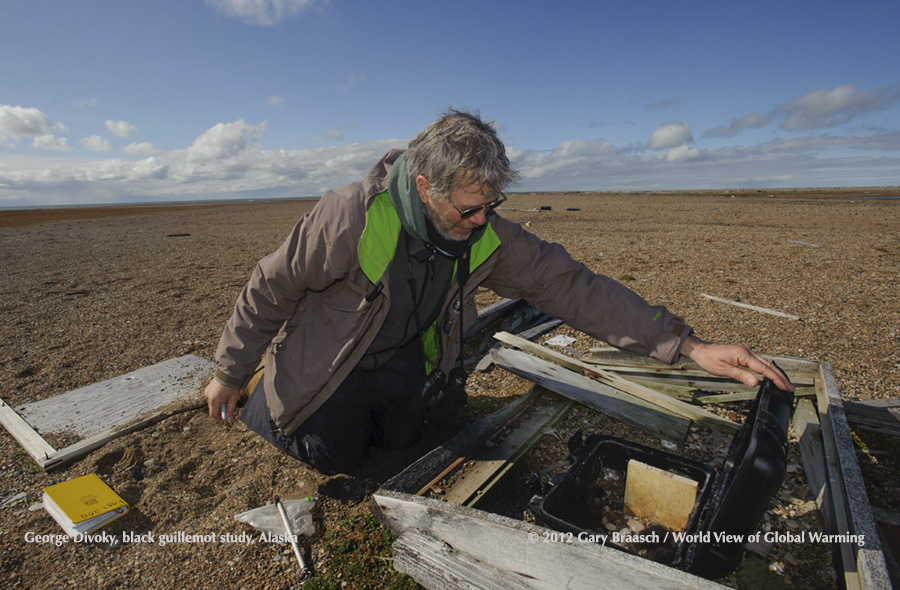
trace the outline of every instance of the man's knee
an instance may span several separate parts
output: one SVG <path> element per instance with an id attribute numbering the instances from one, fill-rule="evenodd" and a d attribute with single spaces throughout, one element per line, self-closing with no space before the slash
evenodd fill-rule
<path id="1" fill-rule="evenodd" d="M 324 441 L 319 435 L 306 435 L 296 436 L 285 451 L 289 454 L 327 475 L 334 475 L 340 473 L 350 473 L 360 466 L 363 461 L 368 445 L 364 444 L 350 445 Z"/>

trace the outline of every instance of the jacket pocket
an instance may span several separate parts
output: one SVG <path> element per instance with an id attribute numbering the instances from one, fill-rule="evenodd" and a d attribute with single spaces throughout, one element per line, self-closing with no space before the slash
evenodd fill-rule
<path id="1" fill-rule="evenodd" d="M 310 293 L 301 302 L 294 317 L 284 326 L 270 349 L 271 359 L 274 365 L 273 386 L 279 400 L 280 412 L 272 411 L 277 423 L 284 423 L 309 403 L 328 383 L 335 371 L 357 347 L 373 303 L 366 301 L 364 292 L 345 283 L 340 289 L 331 289 L 322 293 Z"/>

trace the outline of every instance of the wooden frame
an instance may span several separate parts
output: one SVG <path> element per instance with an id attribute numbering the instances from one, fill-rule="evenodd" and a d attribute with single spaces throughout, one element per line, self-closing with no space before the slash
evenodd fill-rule
<path id="1" fill-rule="evenodd" d="M 394 566 L 428 588 L 596 588 L 599 580 L 610 587 L 638 589 L 651 588 L 726 588 L 717 583 L 595 543 L 580 541 L 540 526 L 418 495 L 419 491 L 455 461 L 477 450 L 497 429 L 523 411 L 534 391 L 471 426 L 390 480 L 372 496 L 374 505 L 386 523 L 399 537 L 395 545 Z M 892 588 L 888 571 L 856 458 L 840 394 L 829 364 L 791 357 L 774 357 L 791 375 L 815 384 L 817 409 L 807 397 L 797 406 L 807 410 L 794 415 L 806 476 L 817 498 L 825 533 L 864 535 L 865 547 L 844 543 L 833 547 L 840 586 L 868 590 Z M 606 353 L 608 363 L 629 364 L 630 356 Z M 654 371 L 654 362 L 638 364 Z"/>

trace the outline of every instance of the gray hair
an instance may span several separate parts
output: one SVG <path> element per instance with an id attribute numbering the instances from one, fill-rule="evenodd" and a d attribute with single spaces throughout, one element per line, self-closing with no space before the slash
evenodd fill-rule
<path id="1" fill-rule="evenodd" d="M 406 163 L 410 176 L 413 180 L 422 174 L 431 184 L 433 194 L 445 200 L 455 189 L 473 184 L 481 184 L 483 194 L 496 196 L 507 186 L 517 181 L 520 176 L 511 166 L 505 152 L 505 148 L 493 127 L 481 120 L 479 115 L 455 110 L 451 110 L 431 124 L 412 141 L 406 154 Z"/>

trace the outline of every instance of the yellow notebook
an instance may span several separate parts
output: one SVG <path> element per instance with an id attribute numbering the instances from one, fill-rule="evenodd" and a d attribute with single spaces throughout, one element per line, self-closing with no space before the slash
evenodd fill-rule
<path id="1" fill-rule="evenodd" d="M 125 514 L 128 510 L 128 504 L 108 486 L 94 473 L 83 476 L 44 488 L 42 501 L 46 510 L 70 536 L 89 533 Z"/>

